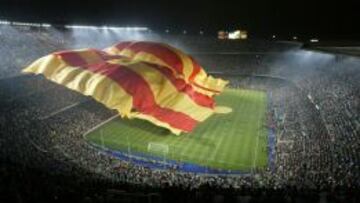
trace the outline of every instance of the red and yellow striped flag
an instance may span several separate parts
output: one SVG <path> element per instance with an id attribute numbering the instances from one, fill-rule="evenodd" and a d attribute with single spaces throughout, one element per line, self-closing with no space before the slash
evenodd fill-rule
<path id="1" fill-rule="evenodd" d="M 211 76 L 207 75 L 205 71 L 192 57 L 177 49 L 168 45 L 161 43 L 152 42 L 144 41 L 125 41 L 114 45 L 104 50 L 106 52 L 110 54 L 122 55 L 136 60 L 144 61 L 161 65 L 167 67 L 173 71 L 174 75 L 181 77 L 187 82 L 191 84 L 197 91 L 210 96 L 221 93 L 228 82 L 221 79 L 216 79 Z"/>
<path id="2" fill-rule="evenodd" d="M 226 84 L 225 80 L 220 86 L 213 85 L 217 83 L 200 83 L 199 86 L 193 84 L 201 80 L 195 80 L 197 74 L 185 70 L 190 68 L 173 62 L 157 52 L 148 52 L 144 51 L 137 56 L 129 56 L 130 50 L 125 53 L 113 53 L 108 50 L 102 51 L 94 49 L 81 49 L 83 50 L 64 51 L 53 53 L 37 60 L 22 71 L 26 73 L 42 74 L 48 79 L 85 95 L 89 95 L 109 108 L 117 110 L 122 117 L 145 119 L 159 126 L 164 127 L 176 134 L 192 131 L 198 123 L 203 121 L 213 114 L 215 105 L 212 95 L 221 91 Z M 147 42 L 143 43 L 156 47 L 165 45 Z M 156 57 L 150 58 L 153 53 L 157 53 Z M 150 48 L 144 45 L 150 50 L 157 50 L 157 48 Z M 215 81 L 219 79 L 211 79 Z"/>

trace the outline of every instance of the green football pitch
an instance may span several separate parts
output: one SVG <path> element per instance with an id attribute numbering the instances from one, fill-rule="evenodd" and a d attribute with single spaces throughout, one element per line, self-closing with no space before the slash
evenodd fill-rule
<path id="1" fill-rule="evenodd" d="M 156 126 L 146 121 L 137 119 L 133 120 L 115 118 L 85 135 L 85 139 L 98 145 L 102 145 L 109 149 L 133 153 L 139 152 L 167 158 L 167 159 L 190 163 L 211 168 L 230 170 L 238 170 L 243 172 L 247 172 L 255 168 L 260 169 L 266 167 L 268 162 L 267 149 L 268 134 L 264 123 L 266 118 L 267 98 L 265 92 L 252 90 L 240 89 L 227 89 L 219 96 L 215 98 L 218 106 L 228 106 L 232 108 L 233 112 L 229 114 L 216 114 L 197 126 L 195 130 L 191 133 L 185 134 L 178 136 L 172 134 L 167 130 Z"/>

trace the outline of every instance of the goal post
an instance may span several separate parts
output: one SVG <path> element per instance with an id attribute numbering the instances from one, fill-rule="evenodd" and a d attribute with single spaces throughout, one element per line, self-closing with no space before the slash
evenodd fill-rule
<path id="1" fill-rule="evenodd" d="M 148 145 L 148 152 L 152 154 L 160 154 L 162 156 L 163 160 L 164 168 L 166 167 L 166 159 L 167 155 L 169 152 L 169 146 L 166 144 L 154 142 L 149 142 Z"/>
<path id="2" fill-rule="evenodd" d="M 169 146 L 166 144 L 154 142 L 149 142 L 147 148 L 148 152 L 153 153 L 159 153 L 165 155 L 167 155 L 169 151 Z"/>

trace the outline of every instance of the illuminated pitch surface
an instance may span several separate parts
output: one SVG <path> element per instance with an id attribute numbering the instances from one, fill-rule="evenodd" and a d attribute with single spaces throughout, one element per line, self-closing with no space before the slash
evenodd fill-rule
<path id="1" fill-rule="evenodd" d="M 132 120 L 116 118 L 87 134 L 86 139 L 99 145 L 103 144 L 106 148 L 128 152 L 130 145 L 130 152 L 134 153 L 138 152 L 149 153 L 148 148 L 149 143 L 160 143 L 168 147 L 167 159 L 180 161 L 218 169 L 226 169 L 239 170 L 243 172 L 247 172 L 254 168 L 262 168 L 266 167 L 268 162 L 267 149 L 268 134 L 265 126 L 267 102 L 266 93 L 261 91 L 238 89 L 226 89 L 220 96 L 216 97 L 217 105 L 222 106 L 228 106 L 232 108 L 233 112 L 229 114 L 216 114 L 197 126 L 195 130 L 191 133 L 185 134 L 178 136 L 172 134 L 167 130 L 156 126 L 146 121 L 136 119 Z M 164 153 L 158 152 L 151 152 L 151 155 L 156 155 L 163 158 Z"/>

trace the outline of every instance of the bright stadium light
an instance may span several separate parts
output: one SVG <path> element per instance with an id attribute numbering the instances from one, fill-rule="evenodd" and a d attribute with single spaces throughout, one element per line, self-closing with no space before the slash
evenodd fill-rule
<path id="1" fill-rule="evenodd" d="M 241 33 L 241 31 L 239 30 L 235 30 L 237 31 L 231 32 L 229 33 L 228 38 L 231 39 L 240 39 Z"/>
<path id="2" fill-rule="evenodd" d="M 276 35 L 272 35 L 272 39 L 275 39 L 276 37 Z"/>
<path id="3" fill-rule="evenodd" d="M 319 42 L 319 39 L 315 38 L 314 38 L 310 39 L 311 44 L 312 43 L 316 43 Z"/>
<path id="4" fill-rule="evenodd" d="M 47 27 L 45 28 L 51 27 L 51 25 L 46 23 L 42 23 L 41 26 L 42 27 Z"/>
<path id="5" fill-rule="evenodd" d="M 41 27 L 41 24 L 37 23 L 32 23 L 22 22 L 18 22 L 16 21 L 11 24 L 17 26 L 21 26 L 36 27 Z"/>
<path id="6" fill-rule="evenodd" d="M 65 25 L 65 28 L 74 29 L 92 29 L 97 28 L 95 26 L 91 26 L 81 25 Z"/>
<path id="7" fill-rule="evenodd" d="M 106 30 L 111 29 L 111 30 L 128 31 L 146 31 L 149 29 L 146 27 L 118 27 L 110 26 L 112 27 L 106 26 L 99 27 L 95 26 L 79 25 L 65 25 L 65 28 L 72 29 L 89 29 L 102 30 Z"/>
<path id="8" fill-rule="evenodd" d="M 297 36 L 293 36 L 293 40 L 297 40 L 299 38 Z"/>
<path id="9" fill-rule="evenodd" d="M 105 26 L 106 28 L 112 30 L 114 30 L 118 27 L 109 26 Z"/>
<path id="10" fill-rule="evenodd" d="M 4 20 L 0 20 L 0 25 L 9 25 L 11 23 L 8 21 Z"/>
<path id="11" fill-rule="evenodd" d="M 130 31 L 145 31 L 148 29 L 144 27 L 126 27 L 125 30 Z M 121 30 L 125 29 L 122 27 L 116 27 L 115 29 Z"/>

